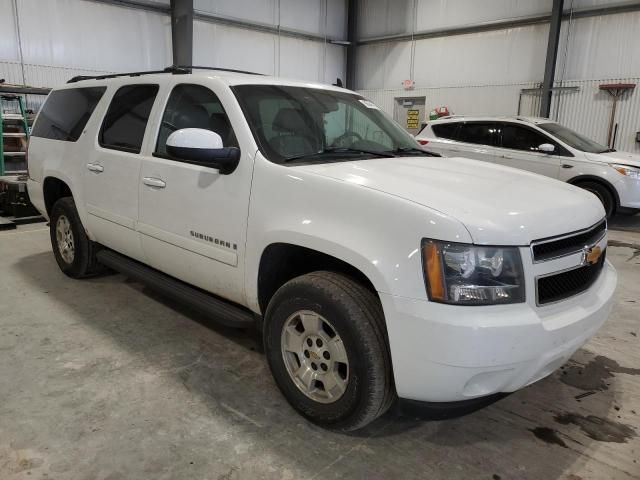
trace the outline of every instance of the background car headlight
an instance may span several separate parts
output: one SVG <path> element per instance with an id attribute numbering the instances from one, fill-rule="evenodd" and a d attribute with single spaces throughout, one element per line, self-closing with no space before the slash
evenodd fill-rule
<path id="1" fill-rule="evenodd" d="M 423 239 L 422 244 L 423 265 L 428 296 L 431 301 L 451 304 L 468 305 L 484 305 L 518 303 L 525 301 L 525 291 L 523 269 L 520 253 L 517 247 L 490 247 L 443 241 Z"/>
<path id="2" fill-rule="evenodd" d="M 610 164 L 610 166 L 623 175 L 636 179 L 640 179 L 640 169 L 635 167 L 617 164 Z"/>

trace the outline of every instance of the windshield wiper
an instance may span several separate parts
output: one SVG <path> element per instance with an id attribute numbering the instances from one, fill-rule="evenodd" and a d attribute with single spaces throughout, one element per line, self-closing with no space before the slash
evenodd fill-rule
<path id="1" fill-rule="evenodd" d="M 326 147 L 321 151 L 313 153 L 304 154 L 292 156 L 284 158 L 283 162 L 289 162 L 305 158 L 314 158 L 326 155 L 333 155 L 337 153 L 351 153 L 372 155 L 382 157 L 394 157 L 393 152 L 385 151 L 378 151 L 358 148 L 344 147 Z"/>
<path id="2" fill-rule="evenodd" d="M 425 150 L 415 147 L 399 147 L 388 152 L 395 154 L 409 153 L 416 154 L 421 154 L 429 156 L 437 157 L 441 157 L 441 155 L 437 153 Z"/>

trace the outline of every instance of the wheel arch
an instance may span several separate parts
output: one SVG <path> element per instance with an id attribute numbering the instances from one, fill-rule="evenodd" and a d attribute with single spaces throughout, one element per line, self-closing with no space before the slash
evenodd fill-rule
<path id="1" fill-rule="evenodd" d="M 582 182 L 586 182 L 587 181 L 600 184 L 604 187 L 611 193 L 613 197 L 615 202 L 615 206 L 616 210 L 620 207 L 620 200 L 619 195 L 615 187 L 608 181 L 598 176 L 592 175 L 579 175 L 567 180 L 567 183 L 577 186 Z"/>
<path id="2" fill-rule="evenodd" d="M 68 183 L 60 178 L 53 176 L 47 176 L 43 182 L 43 194 L 46 211 L 49 217 L 51 214 L 51 210 L 56 201 L 67 196 L 74 197 L 73 193 Z"/>
<path id="3" fill-rule="evenodd" d="M 328 270 L 344 274 L 358 281 L 378 297 L 378 292 L 371 277 L 350 262 L 319 250 L 297 244 L 284 242 L 274 242 L 266 246 L 263 250 L 258 264 L 257 287 L 257 299 L 260 311 L 264 313 L 270 300 L 278 289 L 285 283 L 295 277 L 319 270 Z"/>

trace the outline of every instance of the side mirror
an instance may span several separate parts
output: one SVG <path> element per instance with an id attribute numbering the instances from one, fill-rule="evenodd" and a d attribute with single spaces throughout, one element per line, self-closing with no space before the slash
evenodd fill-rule
<path id="1" fill-rule="evenodd" d="M 237 166 L 240 159 L 240 149 L 233 147 L 224 147 L 220 135 L 212 131 L 198 128 L 184 128 L 176 131 L 170 134 L 167 140 L 166 145 L 167 152 L 170 157 L 190 163 L 214 168 L 219 170 L 221 174 L 230 174 Z"/>
<path id="2" fill-rule="evenodd" d="M 554 152 L 555 150 L 555 146 L 551 144 L 547 143 L 544 143 L 540 145 L 539 144 L 538 149 L 539 151 L 545 153 L 550 154 Z"/>

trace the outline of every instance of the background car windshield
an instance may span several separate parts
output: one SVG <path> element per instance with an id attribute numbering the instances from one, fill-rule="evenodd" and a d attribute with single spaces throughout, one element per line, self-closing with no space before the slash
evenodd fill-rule
<path id="1" fill-rule="evenodd" d="M 383 113 L 372 103 L 357 95 L 335 91 L 301 87 L 269 85 L 241 85 L 232 88 L 239 101 L 262 153 L 271 161 L 278 163 L 294 158 L 304 161 L 328 161 L 358 159 L 375 156 L 370 153 L 354 151 L 359 149 L 371 152 L 386 152 L 406 148 L 419 148 L 414 139 Z M 332 149 L 339 149 L 331 156 Z"/>
<path id="2" fill-rule="evenodd" d="M 550 122 L 536 125 L 540 128 L 553 135 L 563 142 L 576 149 L 584 152 L 593 153 L 603 153 L 609 151 L 609 148 L 585 137 L 574 131 L 557 123 Z"/>

